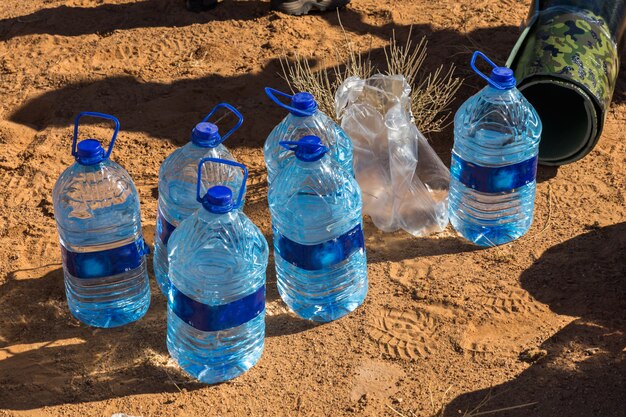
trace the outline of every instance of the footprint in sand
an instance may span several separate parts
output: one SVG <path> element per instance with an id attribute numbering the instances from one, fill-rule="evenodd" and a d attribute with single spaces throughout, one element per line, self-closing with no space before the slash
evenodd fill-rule
<path id="1" fill-rule="evenodd" d="M 402 311 L 394 309 L 385 309 L 378 312 L 370 324 L 368 329 L 370 338 L 377 342 L 381 351 L 395 357 L 407 360 L 425 358 L 434 352 L 433 336 L 437 328 L 437 322 L 429 313 L 418 311 Z"/>
<path id="2" fill-rule="evenodd" d="M 525 291 L 521 289 L 508 289 L 496 295 L 486 294 L 479 297 L 477 302 L 485 308 L 488 312 L 493 313 L 498 316 L 504 317 L 515 314 L 519 314 L 525 316 L 535 316 L 546 311 L 546 308 L 535 300 Z"/>
<path id="3" fill-rule="evenodd" d="M 2 199 L 3 204 L 10 208 L 16 207 L 32 199 L 34 186 L 36 182 L 33 173 L 22 174 L 9 170 L 0 170 L 0 182 L 4 189 L 10 190 L 10 195 L 6 199 Z"/>
<path id="4" fill-rule="evenodd" d="M 389 275 L 392 280 L 408 288 L 411 288 L 415 286 L 415 281 L 429 277 L 431 273 L 431 265 L 419 260 L 403 260 L 405 261 L 390 263 L 389 268 Z"/>
<path id="5" fill-rule="evenodd" d="M 473 341 L 468 339 L 463 339 L 459 345 L 461 348 L 463 353 L 467 355 L 476 360 L 488 357 L 494 355 L 495 353 L 492 347 L 487 344 Z"/>
<path id="6" fill-rule="evenodd" d="M 515 356 L 519 351 L 520 347 L 532 340 L 533 334 L 532 328 L 513 326 L 507 323 L 501 322 L 487 323 L 481 325 L 476 325 L 469 323 L 455 343 L 458 348 L 457 350 L 465 356 L 477 361 L 489 359 L 497 355 L 499 357 L 508 357 Z"/>

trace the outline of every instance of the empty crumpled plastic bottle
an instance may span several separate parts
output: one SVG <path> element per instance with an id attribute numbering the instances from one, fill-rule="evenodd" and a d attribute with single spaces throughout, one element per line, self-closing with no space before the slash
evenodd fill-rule
<path id="1" fill-rule="evenodd" d="M 410 98 L 411 89 L 402 75 L 390 76 L 379 74 L 365 80 L 355 77 L 348 78 L 338 89 L 335 99 L 337 113 L 340 117 L 342 128 L 351 137 L 354 148 L 354 173 L 363 193 L 363 212 L 371 217 L 375 225 L 382 231 L 391 232 L 402 229 L 416 236 L 420 236 L 443 230 L 448 224 L 448 193 L 450 177 L 449 171 L 413 122 Z"/>

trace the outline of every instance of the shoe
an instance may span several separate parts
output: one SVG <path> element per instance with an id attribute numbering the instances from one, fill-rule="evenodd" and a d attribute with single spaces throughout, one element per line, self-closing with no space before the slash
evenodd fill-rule
<path id="1" fill-rule="evenodd" d="M 218 0 L 186 0 L 186 6 L 187 10 L 195 12 L 205 11 L 210 10 L 216 7 L 218 3 Z"/>
<path id="2" fill-rule="evenodd" d="M 351 0 L 271 0 L 271 9 L 279 11 L 292 15 L 302 15 L 307 13 L 312 10 L 322 11 L 331 10 L 346 6 Z"/>

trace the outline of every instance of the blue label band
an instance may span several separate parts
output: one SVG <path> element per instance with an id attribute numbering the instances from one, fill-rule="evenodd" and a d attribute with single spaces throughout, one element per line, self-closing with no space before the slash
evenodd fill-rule
<path id="1" fill-rule="evenodd" d="M 141 264 L 144 256 L 150 252 L 144 241 L 141 237 L 137 240 L 129 244 L 119 247 L 102 251 L 90 252 L 73 252 L 68 250 L 61 244 L 62 259 L 67 272 L 73 276 L 78 278 L 89 279 L 106 277 L 116 275 L 138 268 Z"/>
<path id="2" fill-rule="evenodd" d="M 167 245 L 169 239 L 172 233 L 177 227 L 173 225 L 166 220 L 161 211 L 160 208 L 157 208 L 157 224 L 156 226 L 157 234 L 164 245 Z"/>
<path id="3" fill-rule="evenodd" d="M 305 245 L 297 243 L 285 237 L 273 226 L 274 238 L 274 247 L 277 254 L 281 256 L 284 260 L 299 268 L 310 271 L 320 270 L 331 267 L 346 260 L 355 252 L 364 250 L 364 238 L 361 223 L 346 233 L 334 239 L 319 244 L 311 245 Z"/>
<path id="4" fill-rule="evenodd" d="M 196 329 L 203 331 L 218 331 L 233 328 L 244 324 L 258 316 L 265 309 L 265 284 L 253 293 L 233 302 L 226 304 L 214 306 L 207 305 L 194 300 L 181 292 L 174 285 L 170 285 L 169 305 L 173 312 L 182 320 Z"/>
<path id="5" fill-rule="evenodd" d="M 536 180 L 537 166 L 537 156 L 521 162 L 512 165 L 497 167 L 486 167 L 465 161 L 457 155 L 453 153 L 452 158 L 453 165 L 458 165 L 451 170 L 456 175 L 457 179 L 466 186 L 480 192 L 489 193 L 496 193 L 509 192 L 526 185 Z"/>

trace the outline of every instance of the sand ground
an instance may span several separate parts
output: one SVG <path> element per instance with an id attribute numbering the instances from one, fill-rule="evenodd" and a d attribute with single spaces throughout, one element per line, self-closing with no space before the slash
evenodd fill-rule
<path id="1" fill-rule="evenodd" d="M 261 145 L 284 114 L 263 95 L 262 86 L 285 87 L 277 60 L 283 50 L 328 57 L 343 36 L 335 13 L 295 17 L 270 12 L 267 1 L 228 1 L 209 13 L 189 14 L 178 0 L 5 0 L 0 3 L 0 397 L 0 416 L 109 416 L 117 412 L 146 416 L 434 416 L 446 405 L 445 416 L 472 415 L 594 417 L 625 417 L 626 373 L 626 141 L 626 80 L 620 79 L 602 138 L 590 156 L 572 166 L 540 168 L 535 221 L 527 236 L 509 245 L 485 250 L 468 245 L 449 230 L 437 237 L 415 238 L 404 233 L 384 234 L 365 221 L 370 287 L 366 303 L 349 317 L 319 327 L 292 316 L 279 299 L 271 267 L 268 274 L 267 335 L 264 357 L 251 371 L 231 382 L 211 387 L 198 384 L 179 372 L 169 360 L 165 346 L 165 300 L 153 285 L 152 306 L 144 319 L 120 329 L 98 330 L 81 325 L 67 312 L 51 196 L 54 181 L 70 163 L 71 122 L 78 111 L 100 111 L 118 115 L 123 128 L 112 157 L 130 172 L 140 193 L 145 237 L 152 243 L 155 226 L 157 171 L 165 156 L 187 141 L 191 127 L 215 104 L 225 100 L 239 107 L 246 117 L 243 128 L 227 142 L 234 155 L 252 170 L 246 212 L 269 238 L 271 234 Z M 348 35 L 378 62 L 393 30 L 403 40 L 413 24 L 415 37 L 427 36 L 430 43 L 426 70 L 454 62 L 466 80 L 451 111 L 483 84 L 466 69 L 472 51 L 478 48 L 504 63 L 529 5 L 529 0 L 355 0 L 340 14 Z M 453 132 L 449 129 L 430 138 L 443 160 L 448 164 Z M 109 132 L 100 126 L 87 126 L 85 132 L 103 137 Z M 527 407 L 498 413 L 478 414 L 519 404 Z"/>

